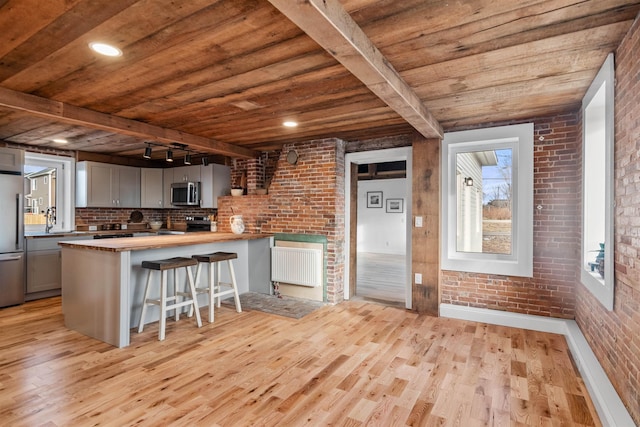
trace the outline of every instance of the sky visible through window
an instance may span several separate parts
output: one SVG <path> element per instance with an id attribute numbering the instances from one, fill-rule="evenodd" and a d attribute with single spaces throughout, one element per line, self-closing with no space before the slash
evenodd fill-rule
<path id="1" fill-rule="evenodd" d="M 496 166 L 484 166 L 482 169 L 483 189 L 483 204 L 487 204 L 493 200 L 508 200 L 511 189 L 512 149 L 495 150 L 498 163 Z"/>

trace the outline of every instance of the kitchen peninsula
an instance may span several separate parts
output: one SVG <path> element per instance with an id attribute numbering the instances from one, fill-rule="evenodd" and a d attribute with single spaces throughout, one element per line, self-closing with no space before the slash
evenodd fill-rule
<path id="1" fill-rule="evenodd" d="M 168 258 L 180 256 L 186 257 L 218 251 L 235 252 L 239 257 L 233 262 L 240 294 L 249 291 L 270 294 L 270 249 L 273 243 L 272 234 L 244 234 L 197 232 L 177 235 L 163 235 L 112 239 L 64 241 L 59 243 L 62 248 L 62 306 L 66 326 L 81 333 L 119 347 L 129 346 L 130 340 L 130 329 L 138 326 L 147 272 L 141 268 L 142 261 Z M 160 317 L 158 307 L 150 307 L 147 320 L 154 321 Z M 198 301 L 201 307 L 208 304 L 207 295 L 200 295 Z M 184 273 L 179 279 L 179 283 L 184 283 Z"/>

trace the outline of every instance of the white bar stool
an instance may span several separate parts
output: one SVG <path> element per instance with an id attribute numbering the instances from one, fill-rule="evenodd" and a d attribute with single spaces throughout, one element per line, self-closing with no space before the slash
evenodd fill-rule
<path id="1" fill-rule="evenodd" d="M 214 306 L 215 300 L 217 297 L 217 307 L 220 307 L 221 297 L 227 295 L 233 295 L 237 312 L 242 312 L 232 260 L 237 258 L 237 253 L 221 252 L 201 255 L 193 255 L 192 258 L 198 262 L 195 281 L 197 293 L 209 293 L 209 322 L 214 323 Z M 209 263 L 209 278 L 207 287 L 198 287 L 202 268 L 205 263 Z M 231 282 L 222 282 L 220 279 L 220 263 L 225 261 L 226 260 Z M 222 286 L 230 288 L 222 291 Z M 217 280 L 213 274 L 217 272 Z M 188 315 L 193 313 L 191 308 Z"/>
<path id="2" fill-rule="evenodd" d="M 195 285 L 192 271 L 190 267 L 196 265 L 197 261 L 193 258 L 175 257 L 174 258 L 151 261 L 142 261 L 141 267 L 148 269 L 148 273 L 143 303 L 138 330 L 139 333 L 143 331 L 146 312 L 149 305 L 160 305 L 160 312 L 159 341 L 165 340 L 166 312 L 175 309 L 175 320 L 179 320 L 180 307 L 186 306 L 190 306 L 189 316 L 195 309 L 197 324 L 198 328 L 202 326 L 201 318 L 197 302 Z M 153 271 L 158 271 L 161 273 L 160 293 L 160 299 L 149 299 Z M 179 268 L 184 268 L 186 272 L 189 292 L 178 292 L 177 287 L 177 274 Z M 167 298 L 167 271 L 174 270 L 174 295 Z M 178 302 L 179 297 L 183 297 L 183 301 Z M 173 301 L 173 305 L 168 303 Z"/>

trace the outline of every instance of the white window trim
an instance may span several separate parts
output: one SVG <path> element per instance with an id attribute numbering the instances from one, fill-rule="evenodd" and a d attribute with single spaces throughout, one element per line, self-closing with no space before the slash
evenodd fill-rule
<path id="1" fill-rule="evenodd" d="M 582 141 L 583 147 L 582 164 L 582 212 L 581 255 L 581 283 L 611 312 L 614 307 L 614 226 L 613 222 L 614 214 L 614 146 L 615 142 L 614 121 L 614 104 L 615 98 L 614 91 L 615 83 L 614 54 L 610 53 L 587 91 L 582 103 Z M 585 160 L 585 146 L 586 128 L 585 110 L 604 82 L 605 84 L 605 160 L 605 249 L 604 253 L 605 271 L 605 276 L 603 280 L 598 279 L 588 272 L 586 268 L 588 261 L 585 257 L 584 227 L 585 223 L 585 209 L 584 197 L 586 192 L 584 176 L 586 172 L 584 164 Z"/>
<path id="2" fill-rule="evenodd" d="M 29 152 L 25 152 L 25 164 L 40 165 L 38 166 L 48 167 L 54 162 L 62 172 L 56 179 L 56 196 L 58 199 L 57 204 L 63 208 L 58 208 L 56 214 L 57 219 L 52 231 L 56 232 L 71 231 L 75 230 L 75 160 L 70 157 L 58 156 Z M 42 231 L 43 225 L 25 225 L 25 231 Z"/>
<path id="3" fill-rule="evenodd" d="M 441 268 L 447 270 L 526 277 L 533 277 L 533 123 L 455 132 L 445 133 L 442 145 L 442 186 L 441 191 L 442 216 L 441 231 L 442 235 Z M 513 197 L 512 254 L 496 254 L 461 252 L 456 251 L 456 153 L 461 152 L 491 150 L 502 148 L 512 148 L 512 184 L 515 191 Z"/>

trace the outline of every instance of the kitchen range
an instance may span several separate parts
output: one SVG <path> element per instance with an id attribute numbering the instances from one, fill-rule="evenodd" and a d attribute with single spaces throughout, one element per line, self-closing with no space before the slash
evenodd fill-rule
<path id="1" fill-rule="evenodd" d="M 25 262 L 23 242 L 24 233 L 23 218 L 23 174 L 24 152 L 20 150 L 0 148 L 0 222 L 3 228 L 0 239 L 0 307 L 24 303 L 24 269 Z"/>

